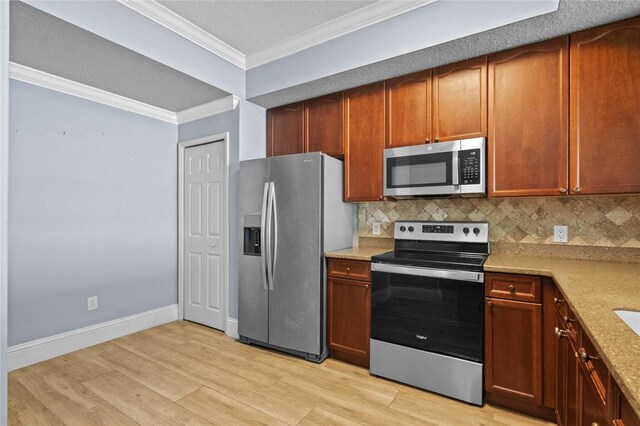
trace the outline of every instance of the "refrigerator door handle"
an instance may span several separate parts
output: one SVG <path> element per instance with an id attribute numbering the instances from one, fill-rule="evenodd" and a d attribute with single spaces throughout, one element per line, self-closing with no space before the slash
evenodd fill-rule
<path id="1" fill-rule="evenodd" d="M 273 286 L 272 282 L 273 276 L 271 268 L 272 264 L 272 252 L 273 230 L 272 224 L 273 216 L 273 195 L 272 191 L 273 187 L 273 183 L 269 181 L 266 185 L 268 186 L 267 211 L 266 215 L 267 229 L 267 237 L 265 253 L 266 253 L 266 271 L 268 286 L 267 290 L 272 290 Z"/>
<path id="2" fill-rule="evenodd" d="M 269 238 L 273 238 L 273 252 L 270 253 L 271 263 L 270 269 L 269 284 L 270 290 L 273 290 L 274 280 L 274 276 L 276 267 L 278 248 L 278 219 L 276 202 L 275 183 L 271 181 L 270 186 L 270 195 L 272 210 L 273 227 L 271 229 L 270 227 L 271 237 Z M 270 246 L 271 249 L 271 243 Z"/>
<path id="3" fill-rule="evenodd" d="M 268 224 L 267 217 L 267 209 L 269 189 L 269 183 L 265 182 L 264 186 L 261 219 L 261 233 L 260 237 L 262 246 L 261 249 L 261 273 L 264 290 L 268 290 L 268 276 L 267 267 L 268 261 L 267 256 L 269 244 L 269 239 L 268 237 L 269 233 L 267 228 Z"/>

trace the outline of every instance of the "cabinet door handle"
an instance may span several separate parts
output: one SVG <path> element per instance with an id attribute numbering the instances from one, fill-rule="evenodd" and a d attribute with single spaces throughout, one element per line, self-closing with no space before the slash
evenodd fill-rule
<path id="1" fill-rule="evenodd" d="M 349 267 L 348 268 L 347 266 L 346 271 L 348 274 L 351 270 L 351 268 Z"/>
<path id="2" fill-rule="evenodd" d="M 564 323 L 567 324 L 570 322 L 575 322 L 576 320 L 577 319 L 569 318 L 569 317 L 565 315 L 563 318 Z"/>
<path id="3" fill-rule="evenodd" d="M 430 138 L 426 138 L 425 141 L 426 144 L 429 144 L 430 142 Z"/>
<path id="4" fill-rule="evenodd" d="M 564 300 L 562 299 L 560 299 L 556 297 L 553 298 L 554 303 L 559 304 L 564 302 Z"/>
<path id="5" fill-rule="evenodd" d="M 369 287 L 369 284 L 367 284 L 363 287 L 366 289 L 370 288 Z"/>
<path id="6" fill-rule="evenodd" d="M 435 142 L 439 142 L 439 137 L 435 137 L 434 140 Z"/>
<path id="7" fill-rule="evenodd" d="M 579 358 L 581 362 L 586 363 L 590 361 L 591 360 L 597 360 L 601 359 L 597 356 L 590 355 L 586 353 L 586 351 L 582 348 L 580 348 L 578 352 L 579 354 Z"/>
<path id="8" fill-rule="evenodd" d="M 487 304 L 490 308 L 492 305 L 492 304 L 491 300 L 489 300 L 488 299 Z"/>
<path id="9" fill-rule="evenodd" d="M 559 191 L 561 194 L 565 194 L 567 193 L 567 189 L 563 187 L 564 188 L 560 188 Z"/>
<path id="10" fill-rule="evenodd" d="M 573 192 L 578 193 L 580 193 L 581 190 L 580 187 L 574 187 L 573 190 Z"/>
<path id="11" fill-rule="evenodd" d="M 516 292 L 515 291 L 515 286 L 513 285 L 509 285 L 509 291 L 512 293 Z"/>
<path id="12" fill-rule="evenodd" d="M 560 338 L 568 336 L 568 332 L 557 327 L 555 327 L 555 333 L 558 338 Z"/>

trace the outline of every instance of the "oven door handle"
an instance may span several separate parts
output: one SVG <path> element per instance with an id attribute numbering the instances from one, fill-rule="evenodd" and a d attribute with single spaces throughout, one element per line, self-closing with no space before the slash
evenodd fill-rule
<path id="1" fill-rule="evenodd" d="M 383 272 L 397 274 L 447 279 L 481 283 L 484 282 L 484 273 L 467 271 L 445 270 L 408 266 L 377 263 L 371 263 L 371 271 L 376 272 Z"/>

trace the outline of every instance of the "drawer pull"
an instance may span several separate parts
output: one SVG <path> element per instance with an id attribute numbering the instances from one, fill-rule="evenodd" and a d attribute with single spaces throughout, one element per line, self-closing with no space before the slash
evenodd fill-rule
<path id="1" fill-rule="evenodd" d="M 559 304 L 564 303 L 564 300 L 562 299 L 560 299 L 556 297 L 553 298 L 554 303 Z"/>
<path id="2" fill-rule="evenodd" d="M 516 292 L 515 291 L 515 286 L 513 285 L 509 285 L 509 291 L 512 293 Z"/>
<path id="3" fill-rule="evenodd" d="M 578 352 L 579 352 L 579 358 L 581 362 L 586 363 L 592 360 L 597 360 L 601 359 L 599 357 L 587 354 L 585 350 L 582 348 L 580 348 Z"/>
<path id="4" fill-rule="evenodd" d="M 565 324 L 569 324 L 571 322 L 576 322 L 576 319 L 570 318 L 569 317 L 565 315 L 563 318 L 563 320 Z"/>
<path id="5" fill-rule="evenodd" d="M 346 271 L 348 274 L 351 270 L 351 268 L 349 267 L 348 268 L 347 266 Z"/>
<path id="6" fill-rule="evenodd" d="M 557 327 L 555 327 L 555 333 L 558 338 L 567 337 L 569 334 L 567 330 L 564 330 Z"/>
<path id="7" fill-rule="evenodd" d="M 363 287 L 366 289 L 370 288 L 369 287 L 369 284 L 367 284 Z"/>

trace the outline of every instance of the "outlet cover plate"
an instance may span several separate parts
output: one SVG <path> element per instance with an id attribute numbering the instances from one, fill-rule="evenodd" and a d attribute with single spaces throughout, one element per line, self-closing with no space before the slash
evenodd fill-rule
<path id="1" fill-rule="evenodd" d="M 380 235 L 381 233 L 381 223 L 379 222 L 373 222 L 372 227 L 372 234 L 375 235 Z"/>
<path id="2" fill-rule="evenodd" d="M 554 228 L 554 242 L 561 243 L 567 243 L 568 241 L 568 227 L 563 225 L 555 225 Z"/>

